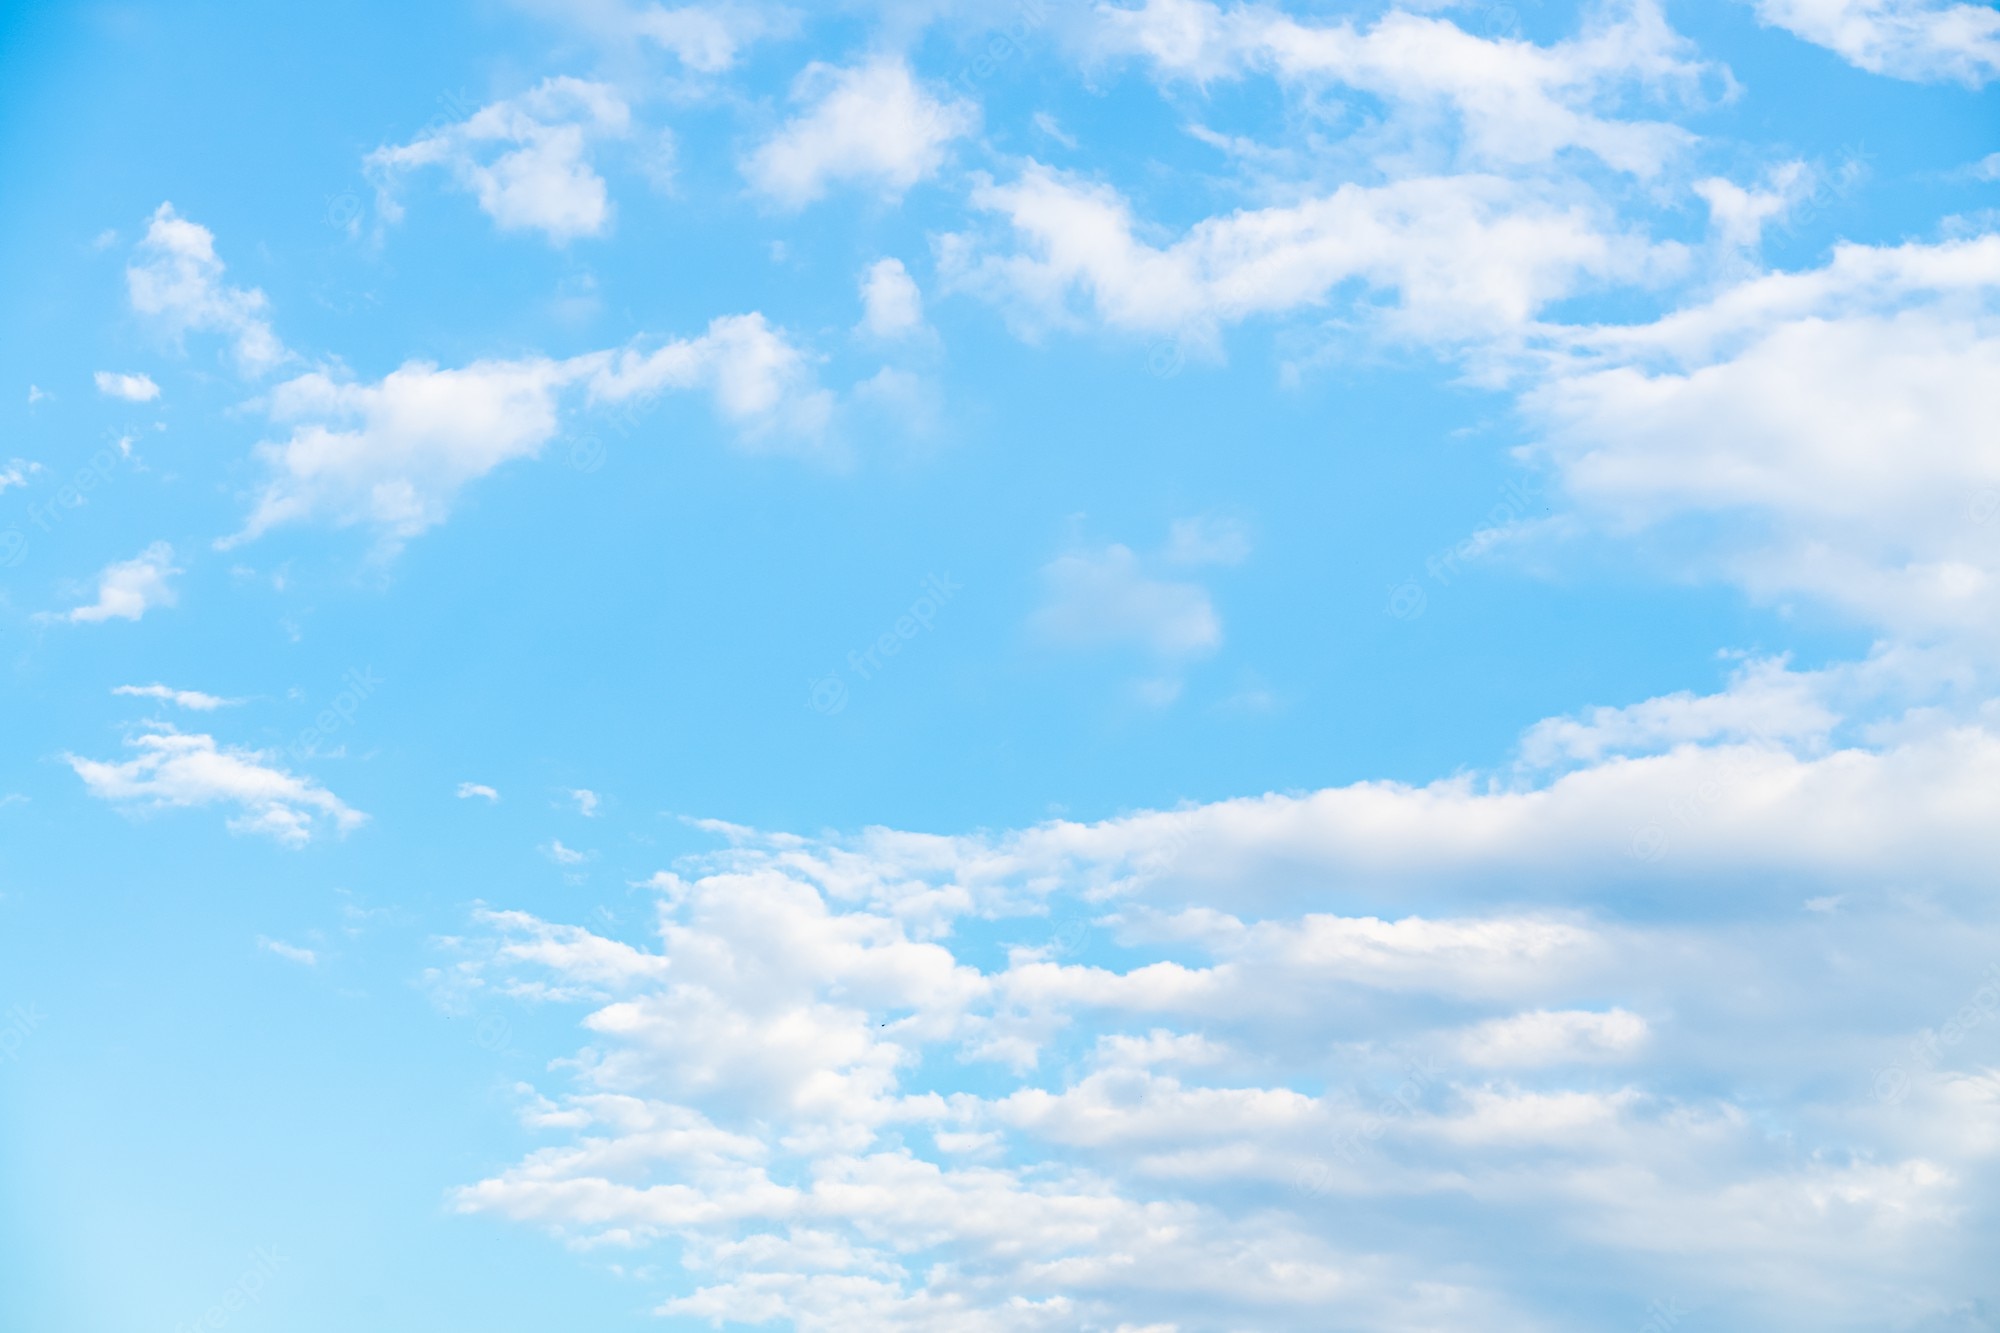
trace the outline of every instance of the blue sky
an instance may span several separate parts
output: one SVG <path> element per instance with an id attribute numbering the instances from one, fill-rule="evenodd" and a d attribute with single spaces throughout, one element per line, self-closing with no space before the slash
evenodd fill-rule
<path id="1" fill-rule="evenodd" d="M 1329 5 L 852 3 L 833 7 L 490 0 L 429 6 L 51 5 L 0 14 L 10 206 L 0 216 L 0 609 L 11 719 L 0 763 L 0 1327 L 55 1330 L 1115 1330 L 2000 1329 L 2000 916 L 2000 703 L 2000 10 L 1944 0 Z"/>

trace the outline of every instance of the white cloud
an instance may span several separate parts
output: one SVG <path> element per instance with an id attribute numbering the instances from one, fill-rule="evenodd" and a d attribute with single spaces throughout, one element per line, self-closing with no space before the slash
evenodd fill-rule
<path id="1" fill-rule="evenodd" d="M 274 765 L 270 754 L 220 745 L 209 735 L 182 733 L 170 727 L 157 727 L 127 741 L 139 753 L 125 761 L 96 761 L 72 755 L 64 757 L 94 796 L 111 802 L 145 808 L 181 808 L 228 804 L 240 812 L 227 822 L 231 831 L 261 833 L 292 846 L 302 846 L 328 827 L 344 833 L 360 826 L 366 817 L 308 778 L 296 776 Z"/>
<path id="2" fill-rule="evenodd" d="M 216 253 L 213 235 L 207 228 L 180 217 L 169 202 L 156 209 L 126 271 L 129 296 L 134 311 L 154 318 L 176 339 L 188 332 L 215 332 L 229 339 L 238 368 L 247 375 L 261 375 L 292 357 L 272 330 L 266 316 L 267 300 L 262 290 L 231 287 L 224 283 L 225 266 Z"/>
<path id="3" fill-rule="evenodd" d="M 101 394 L 134 402 L 147 402 L 158 398 L 160 394 L 159 386 L 145 373 L 131 374 L 98 371 L 94 377 L 96 387 Z"/>
<path id="4" fill-rule="evenodd" d="M 459 799 L 479 798 L 495 804 L 501 799 L 498 791 L 491 786 L 470 782 L 461 782 L 455 791 Z"/>
<path id="5" fill-rule="evenodd" d="M 1179 659 L 1212 653 L 1222 642 L 1222 627 L 1206 588 L 1196 583 L 1155 578 L 1145 573 L 1139 557 L 1127 546 L 1114 543 L 1101 548 L 1072 550 L 1042 567 L 1045 601 L 1032 620 L 1037 632 L 1060 643 L 1098 647 L 1135 643 L 1162 658 Z"/>
<path id="6" fill-rule="evenodd" d="M 1752 250 L 1760 243 L 1764 227 L 1785 215 L 1808 195 L 1814 186 L 1813 174 L 1804 162 L 1791 161 L 1771 169 L 1762 188 L 1747 188 L 1718 177 L 1696 181 L 1693 188 L 1709 207 L 1712 228 L 1720 245 L 1729 250 Z"/>
<path id="7" fill-rule="evenodd" d="M 0 494 L 11 488 L 26 486 L 32 477 L 44 471 L 40 464 L 30 461 L 17 458 L 0 467 Z"/>
<path id="8" fill-rule="evenodd" d="M 1670 1290 L 1726 1327 L 1872 1327 L 1982 1291 L 2000 1146 L 1987 1125 L 2000 1090 L 1971 1044 L 1943 1046 L 1900 1106 L 1878 1100 L 1876 1071 L 1961 1008 L 2000 1033 L 2000 985 L 1977 990 L 2000 935 L 1985 889 L 1997 836 L 1977 795 L 1992 785 L 1909 740 L 1873 756 L 1898 771 L 1868 775 L 1859 752 L 1822 754 L 1770 790 L 1736 786 L 1697 812 L 1732 840 L 1754 827 L 1772 859 L 1730 854 L 1752 880 L 1778 882 L 1720 916 L 1676 893 L 1640 894 L 1627 918 L 1495 908 L 1547 876 L 1539 851 L 1578 866 L 1573 882 L 1600 910 L 1617 878 L 1588 849 L 1606 815 L 1592 784 L 1701 793 L 1732 749 L 1676 748 L 1674 776 L 1619 758 L 1521 793 L 1476 780 L 1409 789 L 1383 784 L 955 839 L 880 829 L 832 842 L 714 826 L 732 845 L 657 876 L 658 927 L 642 946 L 519 913 L 482 913 L 467 978 L 525 1001 L 579 1006 L 578 1058 L 551 1066 L 568 1088 L 532 1096 L 523 1119 L 556 1141 L 456 1193 L 457 1206 L 545 1227 L 567 1239 L 680 1256 L 661 1312 L 833 1331 L 1074 1328 L 1463 1329 L 1505 1333 L 1565 1325 L 1575 1290 L 1544 1256 L 1587 1262 L 1621 1290 Z M 1479 910 L 1370 914 L 1334 904 L 1401 895 L 1478 901 Z M 1833 879 L 1864 886 L 1840 913 L 1799 921 L 1797 893 Z M 1090 960 L 1076 959 L 1055 913 L 1086 913 Z M 1920 902 L 1880 891 L 1883 876 L 1930 885 Z M 1468 1210 L 1509 1220 L 1472 1238 L 1455 1222 Z M 1457 888 L 1431 875 L 1439 855 L 1466 857 Z M 1700 853 L 1671 882 L 1683 889 L 1713 871 Z M 1800 1152 L 1805 1137 L 1844 1151 Z"/>
<path id="9" fill-rule="evenodd" d="M 629 349 L 592 361 L 588 390 L 592 401 L 617 404 L 646 399 L 667 390 L 707 389 L 723 419 L 736 427 L 745 445 L 811 451 L 818 448 L 833 413 L 834 397 L 815 383 L 812 358 L 758 313 L 717 318 L 700 338 L 672 342 L 648 354 Z"/>
<path id="10" fill-rule="evenodd" d="M 1624 539 L 1644 533 L 1697 574 L 1729 578 L 1764 600 L 1806 595 L 1903 635 L 1981 640 L 2000 622 L 2000 441 L 1990 426 L 2000 410 L 2000 235 L 1933 245 L 1838 246 L 1829 264 L 1811 271 L 1762 275 L 1648 325 L 1564 331 L 1561 354 L 1524 403 L 1545 438 L 1525 455 L 1554 468 L 1578 517 Z"/>
<path id="11" fill-rule="evenodd" d="M 1629 1058 L 1641 1049 L 1649 1037 L 1649 1024 L 1638 1015 L 1620 1008 L 1605 1012 L 1541 1010 L 1485 1021 L 1458 1035 L 1459 1057 L 1472 1066 L 1511 1069 L 1533 1068 L 1568 1063 L 1587 1063 Z"/>
<path id="12" fill-rule="evenodd" d="M 749 447 L 814 449 L 831 413 L 832 397 L 814 383 L 810 359 L 757 314 L 718 318 L 701 337 L 671 341 L 648 353 L 632 347 L 557 360 L 541 357 L 510 361 L 480 361 L 455 370 L 411 361 L 373 384 L 352 382 L 318 370 L 276 386 L 266 404 L 274 421 L 296 423 L 288 440 L 261 444 L 257 451 L 270 475 L 243 530 L 224 544 L 250 540 L 279 525 L 309 520 L 375 526 L 391 548 L 445 520 L 462 488 L 508 462 L 535 457 L 560 432 L 564 394 L 581 386 L 592 405 L 635 405 L 668 390 L 707 390 L 719 413 Z"/>
<path id="13" fill-rule="evenodd" d="M 212 711 L 238 702 L 198 691 L 176 689 L 160 684 L 142 686 L 127 685 L 115 687 L 112 691 L 114 696 L 152 699 L 193 711 Z"/>
<path id="14" fill-rule="evenodd" d="M 392 192 L 401 175 L 423 167 L 440 166 L 463 188 L 476 195 L 480 207 L 502 231 L 534 230 L 560 246 L 578 237 L 602 235 L 613 214 L 607 185 L 590 160 L 592 147 L 600 141 L 628 137 L 633 129 L 629 108 L 610 86 L 566 77 L 548 79 L 525 94 L 488 105 L 464 120 L 400 146 L 380 148 L 367 157 L 366 166 L 378 185 L 379 209 L 388 221 L 400 220 L 402 211 Z"/>
<path id="15" fill-rule="evenodd" d="M 551 859 L 560 865 L 571 866 L 583 864 L 589 859 L 591 854 L 567 847 L 559 840 L 553 840 L 545 850 Z"/>
<path id="16" fill-rule="evenodd" d="M 1204 83 L 1259 71 L 1298 85 L 1343 85 L 1381 98 L 1422 126 L 1433 143 L 1436 129 L 1421 116 L 1433 107 L 1449 107 L 1463 127 L 1466 153 L 1474 162 L 1513 166 L 1542 162 L 1569 148 L 1591 153 L 1615 168 L 1643 176 L 1655 175 L 1694 136 L 1670 123 L 1625 121 L 1610 114 L 1632 90 L 1695 92 L 1705 72 L 1686 41 L 1670 31 L 1657 4 L 1642 0 L 1616 5 L 1612 21 L 1595 23 L 1579 36 L 1545 47 L 1512 37 L 1479 37 L 1446 20 L 1392 10 L 1367 29 L 1349 22 L 1313 25 L 1265 5 L 1220 6 L 1204 0 L 1149 0 L 1137 9 L 1099 7 L 1098 49 L 1109 54 L 1144 56 L 1162 75 Z"/>
<path id="17" fill-rule="evenodd" d="M 460 488 L 510 460 L 534 455 L 559 431 L 558 391 L 588 372 L 585 366 L 541 358 L 509 362 L 481 361 L 453 371 L 420 362 L 407 363 L 374 384 L 357 384 L 318 370 L 276 386 L 267 406 L 274 421 L 299 423 L 286 442 L 261 444 L 257 451 L 270 476 L 238 540 L 251 539 L 278 525 L 315 518 L 343 526 L 363 522 L 379 526 L 392 543 L 407 539 L 444 520 Z"/>
<path id="18" fill-rule="evenodd" d="M 567 793 L 581 815 L 587 818 L 597 817 L 599 811 L 600 799 L 597 793 L 586 789 L 570 789 Z"/>
<path id="19" fill-rule="evenodd" d="M 1501 333 L 1521 327 L 1548 304 L 1601 281 L 1650 279 L 1679 266 L 1682 251 L 1617 233 L 1589 199 L 1564 199 L 1542 187 L 1489 176 L 1418 178 L 1372 187 L 1350 184 L 1299 204 L 1247 210 L 1204 220 L 1164 248 L 1142 240 L 1127 202 L 1112 189 L 1034 163 L 1009 185 L 980 184 L 973 203 L 1006 219 L 1021 247 L 1010 255 L 995 242 L 968 235 L 946 237 L 940 248 L 941 268 L 954 285 L 992 298 L 1039 323 L 1089 316 L 1116 330 L 1209 339 L 1219 325 L 1330 304 L 1345 288 L 1395 297 L 1386 313 L 1393 327 L 1414 335 L 1447 338 Z"/>
<path id="20" fill-rule="evenodd" d="M 689 69 L 705 73 L 721 72 L 735 64 L 743 48 L 756 38 L 772 31 L 779 20 L 750 4 L 668 6 L 653 4 L 634 9 L 631 20 L 634 32 L 676 56 Z"/>
<path id="21" fill-rule="evenodd" d="M 1833 51 L 1863 70 L 1917 81 L 1957 81 L 1977 88 L 2000 74 L 2000 11 L 1986 4 L 1957 3 L 1953 0 L 1755 0 L 1759 19 Z"/>
<path id="22" fill-rule="evenodd" d="M 260 950 L 291 962 L 306 966 L 316 966 L 318 961 L 317 954 L 312 949 L 293 945 L 282 941 L 259 935 L 257 944 Z"/>
<path id="23" fill-rule="evenodd" d="M 846 70 L 818 63 L 809 66 L 794 85 L 793 100 L 809 105 L 746 159 L 743 172 L 757 190 L 785 206 L 798 209 L 822 197 L 833 184 L 851 183 L 897 197 L 941 168 L 948 143 L 976 131 L 978 109 L 967 101 L 940 101 L 920 87 L 902 60 L 884 57 Z"/>
<path id="24" fill-rule="evenodd" d="M 173 564 L 173 552 L 169 543 L 159 542 L 150 546 L 133 559 L 110 564 L 100 575 L 96 602 L 70 610 L 62 618 L 74 623 L 97 623 L 112 619 L 138 620 L 151 608 L 174 605 L 177 599 L 169 580 L 183 572 Z"/>
<path id="25" fill-rule="evenodd" d="M 920 291 L 901 261 L 894 258 L 884 258 L 872 264 L 863 277 L 861 291 L 864 313 L 860 328 L 873 336 L 886 339 L 905 337 L 924 328 L 923 304 Z"/>

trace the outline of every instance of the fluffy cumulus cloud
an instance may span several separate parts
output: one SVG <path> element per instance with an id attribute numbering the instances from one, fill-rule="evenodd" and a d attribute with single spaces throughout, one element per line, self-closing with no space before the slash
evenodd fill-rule
<path id="1" fill-rule="evenodd" d="M 368 157 L 366 166 L 379 185 L 378 206 L 386 219 L 395 222 L 403 213 L 393 190 L 402 176 L 423 168 L 438 167 L 475 196 L 481 209 L 504 231 L 535 230 L 556 244 L 604 233 L 613 217 L 608 187 L 591 160 L 597 144 L 632 135 L 632 117 L 626 104 L 610 86 L 562 76 L 549 79 L 524 94 L 485 106 L 463 121 L 435 130 L 403 145 L 378 149 Z"/>
<path id="2" fill-rule="evenodd" d="M 216 806 L 235 808 L 227 824 L 232 831 L 261 834 L 291 846 L 301 846 L 327 830 L 347 833 L 366 819 L 319 784 L 278 767 L 273 756 L 262 752 L 220 745 L 211 735 L 184 733 L 170 727 L 156 727 L 132 737 L 127 744 L 135 753 L 129 759 L 102 761 L 71 755 L 65 758 L 93 796 L 138 810 Z"/>
<path id="3" fill-rule="evenodd" d="M 977 107 L 961 100 L 942 100 L 923 88 L 903 60 L 883 58 L 845 69 L 815 63 L 799 77 L 793 97 L 803 108 L 745 160 L 744 173 L 755 189 L 783 206 L 797 209 L 822 197 L 832 186 L 846 184 L 892 196 L 900 195 L 941 168 L 950 142 L 973 132 L 979 122 Z"/>
<path id="4" fill-rule="evenodd" d="M 142 373 L 121 373 L 99 371 L 94 376 L 95 385 L 101 394 L 133 402 L 147 402 L 157 399 L 161 393 L 159 387 L 149 376 Z"/>
<path id="5" fill-rule="evenodd" d="M 1628 0 L 1579 36 L 1544 47 L 1510 34 L 1481 35 L 1445 18 L 1393 9 L 1370 26 L 1302 21 L 1271 5 L 1218 5 L 1205 0 L 1148 0 L 1139 8 L 1101 7 L 1095 45 L 1105 54 L 1143 58 L 1164 77 L 1207 83 L 1262 72 L 1293 86 L 1336 85 L 1382 99 L 1396 115 L 1418 122 L 1435 109 L 1449 110 L 1462 128 L 1464 152 L 1474 161 L 1510 167 L 1545 162 L 1566 150 L 1579 150 L 1627 173 L 1652 177 L 1694 138 L 1668 122 L 1624 120 L 1613 113 L 1633 90 L 1686 97 L 1697 94 L 1706 71 L 1688 43 L 1670 30 L 1654 0 Z M 1434 127 L 1423 125 L 1427 148 L 1437 142 Z"/>
<path id="6" fill-rule="evenodd" d="M 268 302 L 262 291 L 230 286 L 224 281 L 225 265 L 216 252 L 213 232 L 178 215 L 171 203 L 162 203 L 154 213 L 126 271 L 129 298 L 134 311 L 149 318 L 177 339 L 190 332 L 216 333 L 228 341 L 239 369 L 250 375 L 266 373 L 291 357 L 272 329 L 267 316 Z"/>
<path id="7" fill-rule="evenodd" d="M 1951 80 L 1978 87 L 2000 75 L 2000 11 L 1989 5 L 1946 0 L 1754 0 L 1760 19 L 1835 52 L 1863 70 L 1906 79 L 1930 81 Z"/>
<path id="8" fill-rule="evenodd" d="M 759 314 L 718 318 L 704 334 L 644 350 L 635 347 L 571 357 L 476 362 L 454 370 L 414 361 L 369 384 L 318 370 L 276 386 L 267 402 L 272 420 L 293 426 L 288 438 L 258 448 L 269 477 L 237 542 L 251 539 L 279 525 L 309 520 L 374 527 L 392 547 L 443 521 L 462 488 L 508 462 L 535 457 L 562 429 L 566 398 L 580 411 L 588 407 L 639 406 L 668 391 L 707 391 L 721 416 L 749 446 L 773 448 L 812 447 L 831 413 L 831 396 L 815 384 L 810 359 Z"/>
<path id="9" fill-rule="evenodd" d="M 2000 237 L 1988 235 L 1957 241 L 1884 247 L 1842 245 L 1822 268 L 1760 275 L 1650 324 L 1571 330 L 1525 403 L 1544 439 L 1526 455 L 1554 469 L 1573 503 L 1588 520 L 1618 535 L 1652 534 L 1693 569 L 1736 580 L 1765 598 L 1812 596 L 1901 635 L 1987 639 L 2000 619 L 2000 441 L 1990 425 L 2000 414 Z"/>
<path id="10" fill-rule="evenodd" d="M 63 618 L 73 623 L 99 623 L 114 619 L 137 620 L 156 607 L 174 605 L 178 597 L 170 581 L 184 571 L 174 565 L 174 554 L 170 543 L 153 543 L 132 559 L 111 564 L 99 575 L 96 601 L 79 606 L 64 614 Z"/>
<path id="11" fill-rule="evenodd" d="M 879 338 L 890 339 L 905 337 L 922 329 L 924 325 L 922 298 L 920 290 L 902 262 L 894 258 L 885 258 L 873 263 L 863 276 L 861 290 L 863 308 L 862 331 Z"/>
<path id="12" fill-rule="evenodd" d="M 1011 183 L 982 182 L 973 203 L 1004 220 L 1012 240 L 971 233 L 945 237 L 940 251 L 944 270 L 956 286 L 990 297 L 1035 325 L 1088 319 L 1131 332 L 1209 337 L 1224 324 L 1321 308 L 1342 296 L 1380 303 L 1380 313 L 1400 332 L 1428 337 L 1493 336 L 1521 327 L 1550 303 L 1593 285 L 1642 280 L 1674 270 L 1683 259 L 1679 249 L 1625 233 L 1591 199 L 1491 175 L 1413 178 L 1379 186 L 1348 185 L 1301 203 L 1246 210 L 1204 220 L 1165 246 L 1149 242 L 1126 200 L 1114 188 L 1032 163 Z"/>
<path id="13" fill-rule="evenodd" d="M 2000 1224 L 2000 1142 L 1985 1128 L 2000 1105 L 2000 925 L 1981 886 L 2000 840 L 1975 793 L 1993 788 L 2000 717 L 1924 724 L 1876 749 L 1685 744 L 1669 737 L 1523 788 L 1498 775 L 1416 787 L 1374 784 L 962 838 L 887 831 L 825 842 L 716 826 L 732 846 L 655 876 L 656 922 L 636 941 L 515 912 L 485 912 L 451 968 L 461 986 L 578 1012 L 580 1055 L 522 1106 L 546 1146 L 455 1194 L 460 1209 L 510 1217 L 582 1243 L 673 1247 L 683 1275 L 662 1278 L 661 1314 L 816 1329 L 1570 1329 L 1646 1326 L 1658 1292 L 1727 1326 L 1924 1327 L 1977 1299 Z M 1682 878 L 1734 865 L 1724 904 L 1656 893 L 1658 860 L 1634 854 L 1628 830 L 1648 817 L 1673 824 Z M 1807 913 L 1798 900 L 1830 889 L 1843 905 Z M 1603 1282 L 1579 1291 L 1580 1260 Z"/>

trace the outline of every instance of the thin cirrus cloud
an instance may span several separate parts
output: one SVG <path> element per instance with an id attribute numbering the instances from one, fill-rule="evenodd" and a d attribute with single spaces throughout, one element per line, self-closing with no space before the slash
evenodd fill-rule
<path id="1" fill-rule="evenodd" d="M 224 806 L 236 809 L 227 822 L 230 831 L 271 837 L 288 846 L 300 847 L 328 830 L 344 833 L 359 827 L 367 818 L 314 781 L 283 770 L 264 752 L 221 745 L 211 735 L 180 732 L 172 727 L 156 726 L 129 739 L 128 746 L 136 752 L 129 759 L 100 761 L 74 755 L 64 757 L 94 797 L 137 810 Z"/>
<path id="2" fill-rule="evenodd" d="M 978 108 L 963 100 L 941 100 L 923 88 L 902 60 L 886 57 L 846 69 L 815 63 L 797 78 L 792 97 L 805 108 L 750 154 L 743 163 L 744 175 L 758 192 L 785 207 L 799 209 L 821 198 L 835 185 L 851 185 L 892 197 L 898 197 L 942 167 L 949 143 L 972 133 L 979 124 Z"/>
<path id="3" fill-rule="evenodd" d="M 73 623 L 100 623 L 115 619 L 138 621 L 153 608 L 174 606 L 178 598 L 170 580 L 183 572 L 175 563 L 171 544 L 159 542 L 148 547 L 132 559 L 111 564 L 99 574 L 96 600 L 62 614 L 60 618 Z"/>
<path id="4" fill-rule="evenodd" d="M 556 245 L 605 232 L 613 218 L 607 183 L 590 161 L 597 144 L 630 137 L 634 131 L 629 107 L 608 85 L 564 77 L 549 79 L 524 94 L 483 107 L 463 121 L 437 129 L 406 144 L 378 149 L 364 163 L 378 190 L 378 211 L 391 223 L 403 217 L 395 187 L 405 175 L 433 166 L 446 172 L 459 187 L 473 194 L 482 209 L 502 231 L 536 231 Z"/>
<path id="5" fill-rule="evenodd" d="M 174 688 L 156 683 L 142 686 L 128 685 L 113 687 L 113 696 L 149 699 L 192 711 L 208 712 L 232 705 L 237 701 L 198 691 Z"/>
<path id="6" fill-rule="evenodd" d="M 227 285 L 225 265 L 216 252 L 213 233 L 205 227 L 181 217 L 170 203 L 162 203 L 152 216 L 126 270 L 129 300 L 135 312 L 150 318 L 176 340 L 191 332 L 217 333 L 228 342 L 238 369 L 248 376 L 262 375 L 292 358 L 269 324 L 267 299 L 261 290 Z"/>

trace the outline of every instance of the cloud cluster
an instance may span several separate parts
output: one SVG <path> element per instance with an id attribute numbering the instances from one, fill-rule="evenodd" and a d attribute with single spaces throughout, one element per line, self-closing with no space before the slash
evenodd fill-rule
<path id="1" fill-rule="evenodd" d="M 514 912 L 486 913 L 456 972 L 463 983 L 525 1002 L 580 1006 L 581 1032 L 567 1087 L 529 1091 L 523 1120 L 551 1142 L 455 1196 L 459 1207 L 536 1224 L 578 1242 L 675 1246 L 685 1264 L 660 1313 L 822 1329 L 1528 1329 L 1642 1326 L 1659 1290 L 1729 1326 L 1889 1327 L 1973 1300 L 1999 1226 L 2000 1140 L 1984 1128 L 2000 1105 L 1999 923 L 1983 896 L 1884 892 L 1885 875 L 1974 887 L 2000 847 L 1976 799 L 2000 750 L 1991 729 L 1949 729 L 1879 751 L 1765 756 L 1715 802 L 1700 794 L 1741 757 L 1732 745 L 1673 747 L 1653 762 L 1613 756 L 1525 791 L 1372 785 L 957 839 L 879 830 L 832 842 L 726 830 L 735 846 L 654 877 L 658 922 L 641 943 Z M 1673 883 L 1752 866 L 1727 911 L 1647 894 L 1648 864 L 1618 834 L 1677 801 L 1691 809 Z M 1800 897 L 1837 886 L 1844 906 L 1802 912 Z M 1584 1256 L 1602 1288 L 1579 1294 L 1574 1267 Z M 1394 916 L 1356 908 L 1393 895 L 1407 902 Z"/>
<path id="2" fill-rule="evenodd" d="M 1111 188 L 1032 162 L 1015 181 L 982 183 L 973 193 L 974 205 L 1004 220 L 1015 245 L 971 232 L 945 237 L 939 258 L 953 285 L 994 299 L 1034 326 L 1090 319 L 1117 330 L 1209 340 L 1220 327 L 1258 316 L 1284 315 L 1325 306 L 1339 293 L 1383 299 L 1382 313 L 1393 330 L 1429 338 L 1491 337 L 1519 329 L 1553 302 L 1595 285 L 1649 280 L 1673 272 L 1684 260 L 1680 249 L 1624 232 L 1589 198 L 1488 174 L 1414 178 L 1379 186 L 1348 185 L 1296 204 L 1245 210 L 1201 221 L 1167 245 L 1148 243 L 1126 200 Z"/>
<path id="3" fill-rule="evenodd" d="M 1510 34 L 1482 37 L 1445 18 L 1392 9 L 1366 29 L 1349 22 L 1311 23 L 1264 4 L 1220 6 L 1207 0 L 1148 0 L 1136 9 L 1101 6 L 1097 48 L 1107 54 L 1145 58 L 1162 77 L 1205 84 L 1262 72 L 1292 86 L 1337 85 L 1378 97 L 1398 115 L 1420 122 L 1432 110 L 1447 110 L 1462 128 L 1466 159 L 1478 165 L 1521 166 L 1546 162 L 1567 150 L 1585 151 L 1619 171 L 1651 177 L 1693 142 L 1693 135 L 1673 124 L 1619 118 L 1620 102 L 1633 90 L 1693 96 L 1707 71 L 1687 41 L 1671 31 L 1654 0 L 1631 0 L 1576 37 L 1542 47 Z M 1433 126 L 1424 123 L 1425 148 L 1434 151 L 1439 139 Z"/>
<path id="4" fill-rule="evenodd" d="M 555 245 L 605 232 L 613 215 L 607 185 L 590 160 L 595 144 L 630 136 L 633 127 L 629 107 L 610 86 L 567 77 L 551 78 L 523 94 L 485 106 L 461 122 L 441 127 L 404 145 L 380 148 L 368 156 L 365 166 L 378 185 L 378 209 L 392 223 L 403 215 L 393 189 L 402 176 L 425 167 L 441 167 L 459 186 L 475 195 L 480 208 L 504 231 L 537 230 Z"/>
<path id="5" fill-rule="evenodd" d="M 812 447 L 831 414 L 831 397 L 815 383 L 808 357 L 758 314 L 720 318 L 698 337 L 570 357 L 475 362 L 457 369 L 411 361 L 372 384 L 317 370 L 276 386 L 267 400 L 272 420 L 292 427 L 289 437 L 258 447 L 269 478 L 235 544 L 282 525 L 308 520 L 375 527 L 392 547 L 443 521 L 462 488 L 508 462 L 535 457 L 562 430 L 565 398 L 581 395 L 589 405 L 637 406 L 669 391 L 707 391 L 721 416 L 750 447 Z"/>

